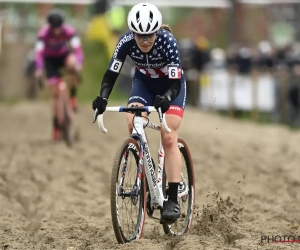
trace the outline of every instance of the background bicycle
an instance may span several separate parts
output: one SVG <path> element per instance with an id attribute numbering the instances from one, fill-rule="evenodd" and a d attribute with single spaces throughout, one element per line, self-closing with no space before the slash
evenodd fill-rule
<path id="1" fill-rule="evenodd" d="M 58 81 L 56 90 L 57 90 L 56 96 L 55 100 L 53 100 L 57 114 L 58 124 L 57 132 L 59 132 L 57 136 L 57 140 L 63 140 L 69 148 L 72 146 L 74 139 L 78 140 L 79 136 L 78 131 L 72 131 L 72 125 L 74 118 L 75 113 L 70 101 L 68 88 L 63 78 Z M 42 89 L 45 88 L 45 80 L 43 77 L 39 77 L 31 84 L 35 84 L 36 88 Z"/>

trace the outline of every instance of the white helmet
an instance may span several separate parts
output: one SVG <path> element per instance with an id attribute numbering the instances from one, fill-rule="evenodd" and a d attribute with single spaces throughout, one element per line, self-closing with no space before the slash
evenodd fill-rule
<path id="1" fill-rule="evenodd" d="M 134 6 L 133 6 L 128 15 L 127 20 L 129 29 L 134 32 L 140 34 L 149 34 L 154 33 L 160 29 L 162 24 L 162 17 L 161 13 L 155 5 L 148 3 L 141 3 Z"/>

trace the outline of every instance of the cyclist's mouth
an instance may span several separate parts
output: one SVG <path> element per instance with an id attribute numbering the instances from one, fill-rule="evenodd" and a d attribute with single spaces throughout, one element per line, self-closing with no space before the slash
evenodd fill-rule
<path id="1" fill-rule="evenodd" d="M 150 50 L 151 46 L 149 45 L 145 46 L 141 46 L 141 49 L 146 51 Z"/>

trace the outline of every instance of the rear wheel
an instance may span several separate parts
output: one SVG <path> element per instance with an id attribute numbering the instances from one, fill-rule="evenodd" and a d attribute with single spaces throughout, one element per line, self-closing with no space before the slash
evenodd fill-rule
<path id="1" fill-rule="evenodd" d="M 69 115 L 67 103 L 63 95 L 61 95 L 61 99 L 63 112 L 63 122 L 60 129 L 62 134 L 62 137 L 68 147 L 71 147 L 72 145 L 71 128 L 71 119 Z"/>
<path id="2" fill-rule="evenodd" d="M 142 166 L 139 166 L 140 152 L 139 145 L 135 139 L 131 138 L 126 138 L 121 143 L 117 150 L 114 160 L 111 178 L 111 214 L 115 235 L 118 243 L 124 243 L 139 239 L 141 238 L 144 224 L 146 207 L 146 185 L 144 172 Z"/>
<path id="3" fill-rule="evenodd" d="M 182 139 L 178 138 L 178 145 L 180 152 L 182 156 L 182 176 L 180 184 L 178 190 L 178 198 L 181 209 L 181 214 L 175 223 L 170 225 L 165 223 L 163 227 L 165 234 L 181 235 L 190 231 L 192 223 L 193 213 L 193 208 L 195 200 L 195 185 L 193 164 L 190 152 L 186 143 Z M 162 181 L 163 188 L 163 192 L 166 199 L 168 195 L 168 183 L 164 169 L 163 176 L 163 183 Z"/>

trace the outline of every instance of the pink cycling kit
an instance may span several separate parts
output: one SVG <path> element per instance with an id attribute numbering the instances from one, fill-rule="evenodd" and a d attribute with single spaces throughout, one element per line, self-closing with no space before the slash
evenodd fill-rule
<path id="1" fill-rule="evenodd" d="M 37 36 L 38 40 L 35 47 L 36 52 L 35 63 L 37 69 L 46 69 L 47 78 L 51 80 L 52 78 L 53 80 L 61 77 L 61 73 L 59 71 L 61 67 L 64 67 L 65 59 L 73 52 L 77 58 L 77 62 L 80 66 L 83 62 L 84 57 L 80 39 L 77 35 L 75 30 L 71 25 L 66 24 L 62 26 L 62 32 L 58 35 L 53 35 L 49 25 L 43 26 L 39 31 Z M 73 49 L 70 52 L 69 46 Z"/>

